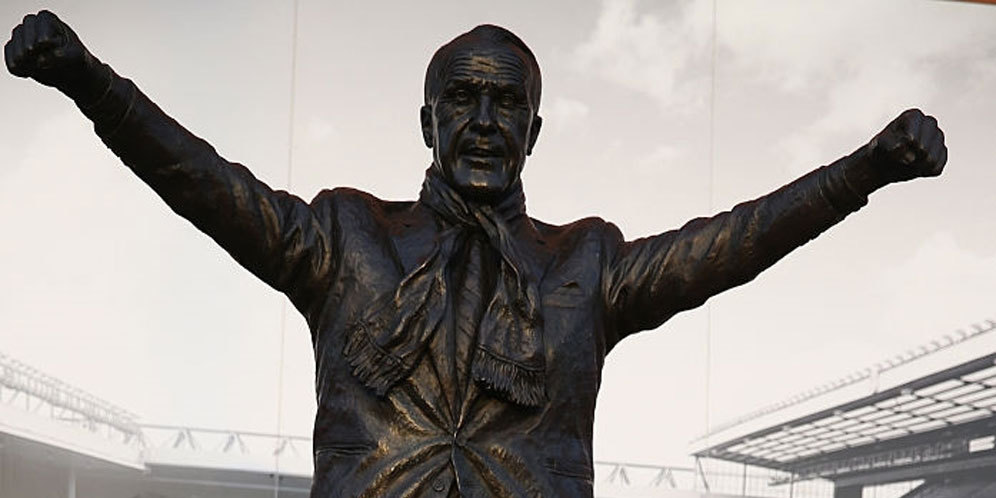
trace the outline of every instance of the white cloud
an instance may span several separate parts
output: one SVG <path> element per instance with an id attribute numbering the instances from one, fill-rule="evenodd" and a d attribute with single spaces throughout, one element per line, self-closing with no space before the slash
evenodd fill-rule
<path id="1" fill-rule="evenodd" d="M 923 242 L 911 256 L 885 271 L 882 279 L 876 283 L 884 299 L 877 329 L 889 333 L 888 337 L 900 344 L 912 345 L 923 340 L 911 341 L 908 337 L 910 330 L 925 330 L 935 336 L 948 332 L 954 327 L 996 318 L 996 306 L 993 306 L 992 283 L 996 278 L 996 257 L 977 254 L 960 245 L 950 232 L 936 232 Z M 921 311 L 943 306 L 944 313 L 926 313 Z M 964 323 L 951 323 L 950 316 L 963 317 Z"/>
<path id="2" fill-rule="evenodd" d="M 335 140 L 339 139 L 341 134 L 337 128 L 329 121 L 312 115 L 307 122 L 304 132 L 304 136 L 307 141 L 312 142 L 326 143 L 331 140 Z"/>
<path id="3" fill-rule="evenodd" d="M 841 142 L 852 143 L 855 135 L 870 137 L 904 109 L 919 106 L 929 113 L 939 99 L 951 99 L 950 83 L 964 77 L 986 80 L 993 71 L 991 52 L 996 48 L 996 38 L 989 35 L 996 26 L 995 18 L 979 14 L 992 11 L 992 7 L 942 2 L 875 1 L 847 0 L 799 2 L 792 0 L 716 1 L 716 17 L 718 98 L 746 84 L 759 85 L 759 90 L 801 97 L 817 113 L 773 144 L 787 164 L 809 169 L 814 158 L 840 153 Z M 631 0 L 603 0 L 594 30 L 573 55 L 574 68 L 651 97 L 667 112 L 703 112 L 710 94 L 713 21 L 713 2 L 692 0 L 647 4 Z M 968 67 L 970 74 L 959 74 Z"/>
<path id="4" fill-rule="evenodd" d="M 563 97 L 556 97 L 541 113 L 544 117 L 544 125 L 547 129 L 552 128 L 558 131 L 574 126 L 587 117 L 590 111 L 588 105 L 581 101 Z"/>
<path id="5" fill-rule="evenodd" d="M 573 61 L 577 69 L 650 96 L 665 109 L 689 112 L 702 107 L 706 94 L 701 90 L 708 87 L 710 42 L 712 18 L 711 3 L 703 1 L 682 1 L 671 4 L 653 13 L 639 12 L 636 0 L 604 0 L 595 30 L 587 40 L 573 53 Z"/>
<path id="6" fill-rule="evenodd" d="M 648 154 L 641 158 L 637 162 L 637 167 L 642 171 L 652 172 L 670 166 L 683 155 L 683 149 L 672 145 L 665 144 L 657 147 Z"/>
<path id="7" fill-rule="evenodd" d="M 874 133 L 907 107 L 921 107 L 928 112 L 944 84 L 958 77 L 951 73 L 953 62 L 971 59 L 994 47 L 995 40 L 989 34 L 995 26 L 991 16 L 979 16 L 977 10 L 943 2 L 909 2 L 898 0 L 867 2 L 854 0 L 826 2 L 766 1 L 724 2 L 720 4 L 718 38 L 724 55 L 720 62 L 745 78 L 760 81 L 782 92 L 800 94 L 820 108 L 821 114 L 815 120 L 786 137 L 778 145 L 790 159 L 787 163 L 804 165 L 828 152 L 827 141 L 835 134 Z M 763 27 L 759 25 L 757 13 L 765 12 Z"/>

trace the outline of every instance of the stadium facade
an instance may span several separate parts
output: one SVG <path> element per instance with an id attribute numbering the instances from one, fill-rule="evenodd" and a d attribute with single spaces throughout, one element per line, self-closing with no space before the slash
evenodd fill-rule
<path id="1" fill-rule="evenodd" d="M 685 498 L 743 496 L 801 498 L 996 498 L 996 322 L 991 321 L 943 338 L 712 429 L 692 443 L 695 466 L 683 467 L 595 461 L 596 493 L 600 496 Z M 309 438 L 201 428 L 141 425 L 135 415 L 0 353 L 0 498 L 287 498 L 308 496 L 312 475 L 311 442 Z"/>

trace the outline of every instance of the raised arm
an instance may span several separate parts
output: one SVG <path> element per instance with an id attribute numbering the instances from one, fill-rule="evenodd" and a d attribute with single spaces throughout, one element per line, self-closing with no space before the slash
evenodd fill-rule
<path id="1" fill-rule="evenodd" d="M 331 237 L 333 230 L 331 218 L 320 216 L 304 201 L 283 191 L 274 191 L 257 179 L 244 167 L 222 159 L 210 145 L 185 129 L 156 106 L 129 80 L 121 77 L 87 51 L 75 33 L 52 13 L 43 10 L 36 15 L 29 15 L 13 30 L 11 40 L 4 46 L 5 64 L 14 76 L 28 77 L 59 90 L 71 98 L 94 124 L 96 132 L 110 149 L 177 212 L 215 240 L 241 264 L 274 288 L 286 293 L 304 312 L 314 293 L 332 270 Z"/>
<path id="2" fill-rule="evenodd" d="M 866 145 L 855 152 L 829 165 L 821 167 L 763 197 L 737 205 L 731 210 L 712 217 L 692 220 L 679 229 L 651 237 L 625 242 L 620 238 L 609 261 L 603 290 L 614 336 L 608 339 L 613 343 L 630 333 L 656 327 L 678 312 L 700 306 L 711 296 L 749 281 L 792 250 L 802 245 L 866 204 L 868 195 L 885 184 L 940 174 L 948 157 L 943 136 L 935 119 L 914 108 L 900 115 Z"/>

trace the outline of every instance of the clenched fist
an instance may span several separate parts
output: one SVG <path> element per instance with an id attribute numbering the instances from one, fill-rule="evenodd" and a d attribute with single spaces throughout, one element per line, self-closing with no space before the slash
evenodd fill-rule
<path id="1" fill-rule="evenodd" d="M 41 10 L 37 15 L 30 14 L 24 17 L 22 23 L 14 28 L 10 39 L 4 47 L 5 63 L 10 73 L 20 77 L 31 78 L 45 85 L 54 87 L 78 101 L 97 96 L 106 86 L 106 81 L 100 74 L 101 63 L 89 53 L 75 33 L 54 14 L 46 10 Z"/>
<path id="2" fill-rule="evenodd" d="M 939 129 L 936 118 L 924 114 L 918 109 L 909 109 L 901 114 L 870 141 L 865 150 L 871 160 L 876 175 L 882 184 L 911 180 L 915 178 L 937 176 L 941 174 L 947 160 L 947 149 L 944 143 L 944 133 Z"/>

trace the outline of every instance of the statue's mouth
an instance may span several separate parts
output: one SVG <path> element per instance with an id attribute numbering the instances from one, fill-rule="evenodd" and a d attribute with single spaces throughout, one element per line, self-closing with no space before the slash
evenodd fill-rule
<path id="1" fill-rule="evenodd" d="M 474 157 L 504 157 L 504 150 L 499 147 L 484 147 L 475 145 L 473 146 L 467 147 L 462 150 L 463 155 Z"/>

